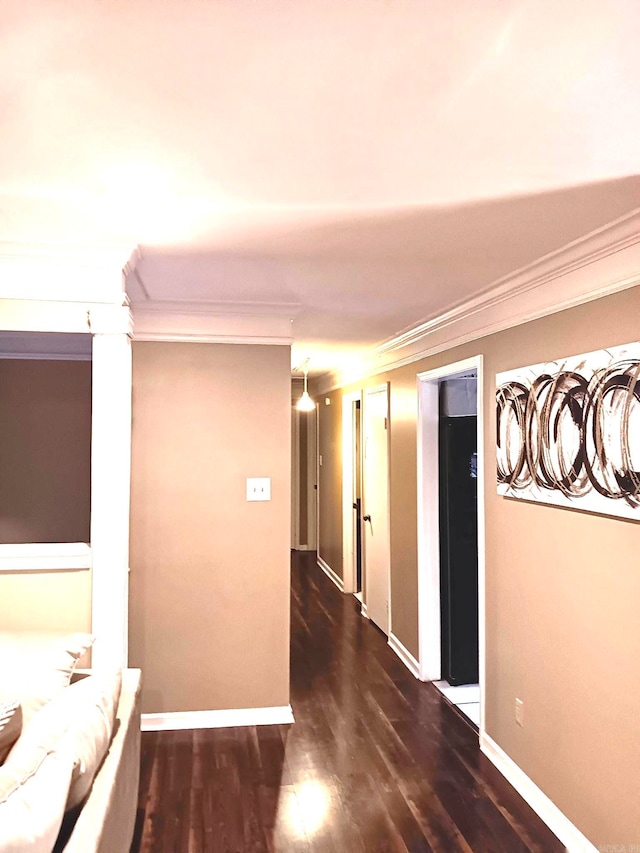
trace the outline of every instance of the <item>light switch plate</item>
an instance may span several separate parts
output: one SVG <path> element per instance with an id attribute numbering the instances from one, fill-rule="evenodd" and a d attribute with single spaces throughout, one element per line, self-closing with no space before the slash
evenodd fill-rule
<path id="1" fill-rule="evenodd" d="M 246 482 L 247 486 L 247 501 L 270 501 L 271 497 L 271 478 L 247 478 Z"/>

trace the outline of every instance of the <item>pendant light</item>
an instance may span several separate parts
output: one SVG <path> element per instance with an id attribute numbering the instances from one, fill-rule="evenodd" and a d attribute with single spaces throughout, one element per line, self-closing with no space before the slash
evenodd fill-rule
<path id="1" fill-rule="evenodd" d="M 307 386 L 307 382 L 309 358 L 307 358 L 304 363 L 303 369 L 304 371 L 304 388 L 303 393 L 296 403 L 296 410 L 304 412 L 309 412 L 315 410 L 315 404 L 308 392 Z"/>

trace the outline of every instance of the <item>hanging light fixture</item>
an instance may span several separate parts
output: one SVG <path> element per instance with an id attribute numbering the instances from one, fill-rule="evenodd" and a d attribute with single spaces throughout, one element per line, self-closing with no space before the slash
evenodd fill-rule
<path id="1" fill-rule="evenodd" d="M 309 412 L 315 410 L 315 404 L 308 392 L 307 385 L 308 370 L 309 358 L 307 358 L 304 363 L 303 367 L 304 375 L 304 388 L 303 393 L 296 403 L 296 410 L 304 412 Z"/>

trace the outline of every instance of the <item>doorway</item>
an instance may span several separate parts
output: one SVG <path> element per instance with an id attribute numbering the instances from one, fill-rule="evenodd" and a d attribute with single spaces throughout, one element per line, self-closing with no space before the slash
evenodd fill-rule
<path id="1" fill-rule="evenodd" d="M 318 451 L 317 408 L 310 412 L 300 412 L 293 406 L 292 411 L 292 523 L 291 528 L 292 534 L 291 549 L 317 551 L 318 533 Z"/>
<path id="2" fill-rule="evenodd" d="M 421 679 L 435 682 L 446 696 L 474 721 L 482 733 L 484 729 L 484 522 L 483 383 L 482 356 L 418 374 L 418 550 L 419 670 Z M 477 698 L 477 708 L 463 707 Z M 475 677 L 477 685 L 469 689 L 468 682 Z"/>
<path id="3" fill-rule="evenodd" d="M 441 677 L 452 687 L 478 684 L 478 595 L 477 572 L 477 446 L 476 375 L 474 371 L 467 374 L 443 380 L 439 387 L 439 494 L 441 633 Z"/>
<path id="4" fill-rule="evenodd" d="M 366 615 L 363 598 L 362 502 L 362 426 L 363 396 L 361 390 L 342 395 L 342 477 L 343 487 L 342 504 L 343 526 L 343 576 L 344 592 L 354 594 L 363 606 Z"/>

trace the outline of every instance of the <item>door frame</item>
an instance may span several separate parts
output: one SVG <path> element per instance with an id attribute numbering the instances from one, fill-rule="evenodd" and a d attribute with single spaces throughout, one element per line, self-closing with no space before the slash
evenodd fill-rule
<path id="1" fill-rule="evenodd" d="M 362 500 L 363 518 L 367 511 L 366 498 L 366 464 L 365 460 L 366 450 L 366 430 L 368 399 L 370 395 L 382 392 L 386 393 L 387 426 L 386 431 L 387 457 L 386 473 L 387 483 L 387 508 L 386 506 L 389 561 L 387 573 L 387 601 L 388 605 L 387 638 L 390 639 L 392 635 L 392 607 L 391 584 L 391 549 L 390 545 L 391 531 L 391 515 L 390 508 L 391 500 L 390 477 L 390 433 L 391 429 L 390 404 L 390 382 L 385 382 L 374 386 L 367 387 L 364 391 L 361 407 L 361 447 L 362 461 L 361 465 L 362 477 Z M 366 539 L 363 528 L 361 540 L 362 544 L 362 594 L 363 602 L 362 611 L 365 618 L 370 618 L 368 612 L 368 598 L 367 594 L 368 586 L 366 562 Z"/>
<path id="2" fill-rule="evenodd" d="M 360 402 L 362 418 L 363 406 L 363 393 L 360 389 L 342 395 L 342 517 L 343 539 L 343 576 L 344 592 L 354 594 L 357 588 L 356 547 L 354 536 L 353 506 L 355 490 L 355 465 L 354 444 L 355 430 L 354 403 Z"/>
<path id="3" fill-rule="evenodd" d="M 480 355 L 417 374 L 418 415 L 417 422 L 418 606 L 419 646 L 419 678 L 423 681 L 438 681 L 441 675 L 440 555 L 439 506 L 439 457 L 438 453 L 439 405 L 439 385 L 444 380 L 475 369 L 477 377 L 477 452 L 478 498 L 477 506 L 478 536 L 478 631 L 479 653 L 480 719 L 479 731 L 481 738 L 485 730 L 486 635 L 485 580 L 485 508 L 484 487 L 485 481 L 484 424 L 484 381 L 483 356 Z"/>

